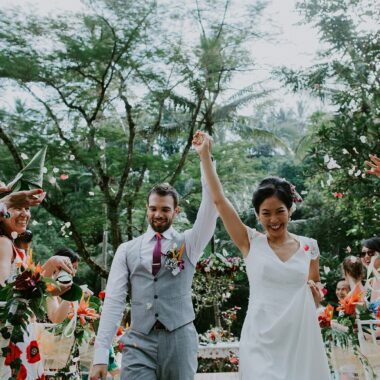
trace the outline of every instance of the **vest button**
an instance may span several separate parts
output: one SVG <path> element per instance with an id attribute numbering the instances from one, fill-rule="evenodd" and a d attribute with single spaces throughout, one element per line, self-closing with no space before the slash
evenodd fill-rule
<path id="1" fill-rule="evenodd" d="M 158 317 L 160 315 L 157 313 L 156 312 L 155 317 Z"/>
<path id="2" fill-rule="evenodd" d="M 158 295 L 154 295 L 154 298 L 157 299 L 158 297 Z"/>
<path id="3" fill-rule="evenodd" d="M 158 280 L 155 276 L 154 281 L 156 282 Z"/>

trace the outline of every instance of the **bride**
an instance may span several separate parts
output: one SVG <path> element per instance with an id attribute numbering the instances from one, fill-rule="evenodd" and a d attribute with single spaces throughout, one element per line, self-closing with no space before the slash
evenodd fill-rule
<path id="1" fill-rule="evenodd" d="M 226 229 L 231 238 L 244 257 L 250 286 L 250 296 L 248 309 L 241 335 L 240 346 L 240 380 L 326 380 L 331 379 L 329 368 L 316 313 L 316 306 L 321 300 L 318 284 L 320 280 L 319 271 L 319 252 L 316 240 L 288 233 L 287 227 L 291 214 L 295 192 L 288 181 L 275 177 L 268 177 L 263 180 L 253 194 L 253 206 L 260 222 L 265 230 L 265 235 L 243 224 L 235 209 L 223 193 L 223 189 L 213 165 L 211 157 L 211 137 L 199 130 L 194 136 L 193 145 L 200 157 L 205 176 L 211 195 Z"/>

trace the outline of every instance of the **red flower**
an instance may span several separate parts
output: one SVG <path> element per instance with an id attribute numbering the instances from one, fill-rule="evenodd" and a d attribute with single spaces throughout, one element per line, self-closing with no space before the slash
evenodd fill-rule
<path id="1" fill-rule="evenodd" d="M 333 195 L 336 199 L 337 198 L 341 199 L 343 197 L 343 193 L 339 192 L 334 192 Z"/>
<path id="2" fill-rule="evenodd" d="M 321 290 L 323 294 L 324 298 L 328 292 L 326 288 L 322 287 L 324 288 L 321 288 Z"/>
<path id="3" fill-rule="evenodd" d="M 17 377 L 17 379 L 15 380 L 26 380 L 27 378 L 27 371 L 24 365 L 22 364 L 21 364 Z"/>
<path id="4" fill-rule="evenodd" d="M 34 341 L 31 341 L 26 350 L 27 361 L 30 363 L 35 363 L 41 360 L 40 354 L 37 341 L 36 340 L 32 340 Z"/>
<path id="5" fill-rule="evenodd" d="M 99 292 L 98 297 L 102 300 L 106 299 L 105 298 L 105 291 L 103 290 Z"/>
<path id="6" fill-rule="evenodd" d="M 119 336 L 123 335 L 124 332 L 122 327 L 120 326 L 119 326 L 117 331 L 116 336 Z"/>
<path id="7" fill-rule="evenodd" d="M 68 179 L 70 177 L 66 174 L 61 174 L 60 177 L 61 180 L 63 181 Z"/>
<path id="8" fill-rule="evenodd" d="M 15 359 L 20 358 L 22 352 L 21 351 L 16 345 L 11 342 L 10 342 L 8 347 L 10 350 L 11 351 L 7 353 L 4 364 L 8 366 L 12 363 L 13 363 Z"/>
<path id="9" fill-rule="evenodd" d="M 119 353 L 120 351 L 121 353 L 124 347 L 123 343 L 119 343 L 118 346 Z"/>
<path id="10" fill-rule="evenodd" d="M 321 328 L 326 327 L 330 327 L 332 318 L 333 317 L 334 307 L 332 307 L 329 303 L 326 308 L 324 310 L 318 317 L 319 324 Z"/>
<path id="11" fill-rule="evenodd" d="M 309 251 L 310 248 L 309 245 L 305 244 L 304 249 L 305 251 Z"/>

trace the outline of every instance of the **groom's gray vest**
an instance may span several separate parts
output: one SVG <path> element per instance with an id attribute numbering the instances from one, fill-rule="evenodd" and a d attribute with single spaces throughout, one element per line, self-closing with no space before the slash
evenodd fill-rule
<path id="1" fill-rule="evenodd" d="M 162 262 L 161 268 L 157 275 L 153 276 L 151 272 L 141 263 L 141 247 L 143 239 L 143 235 L 126 243 L 126 255 L 127 265 L 129 272 L 129 281 L 131 297 L 131 329 L 145 334 L 149 333 L 158 319 L 170 332 L 194 320 L 195 316 L 192 303 L 192 282 L 195 271 L 195 267 L 189 260 L 187 255 L 186 248 L 182 256 L 184 263 L 184 268 L 180 273 L 175 276 L 169 270 L 165 268 L 165 264 Z M 173 231 L 173 239 L 169 248 L 176 244 L 179 250 L 184 242 L 184 235 Z"/>

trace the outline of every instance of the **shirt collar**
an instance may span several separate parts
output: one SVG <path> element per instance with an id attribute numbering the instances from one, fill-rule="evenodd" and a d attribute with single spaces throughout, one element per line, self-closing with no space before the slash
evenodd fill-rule
<path id="1" fill-rule="evenodd" d="M 175 231 L 172 225 L 171 227 L 170 225 L 169 229 L 160 234 L 166 239 L 171 240 Z M 156 232 L 154 231 L 150 225 L 149 225 L 147 230 L 146 233 L 146 237 L 148 241 L 152 240 L 155 236 Z"/>

